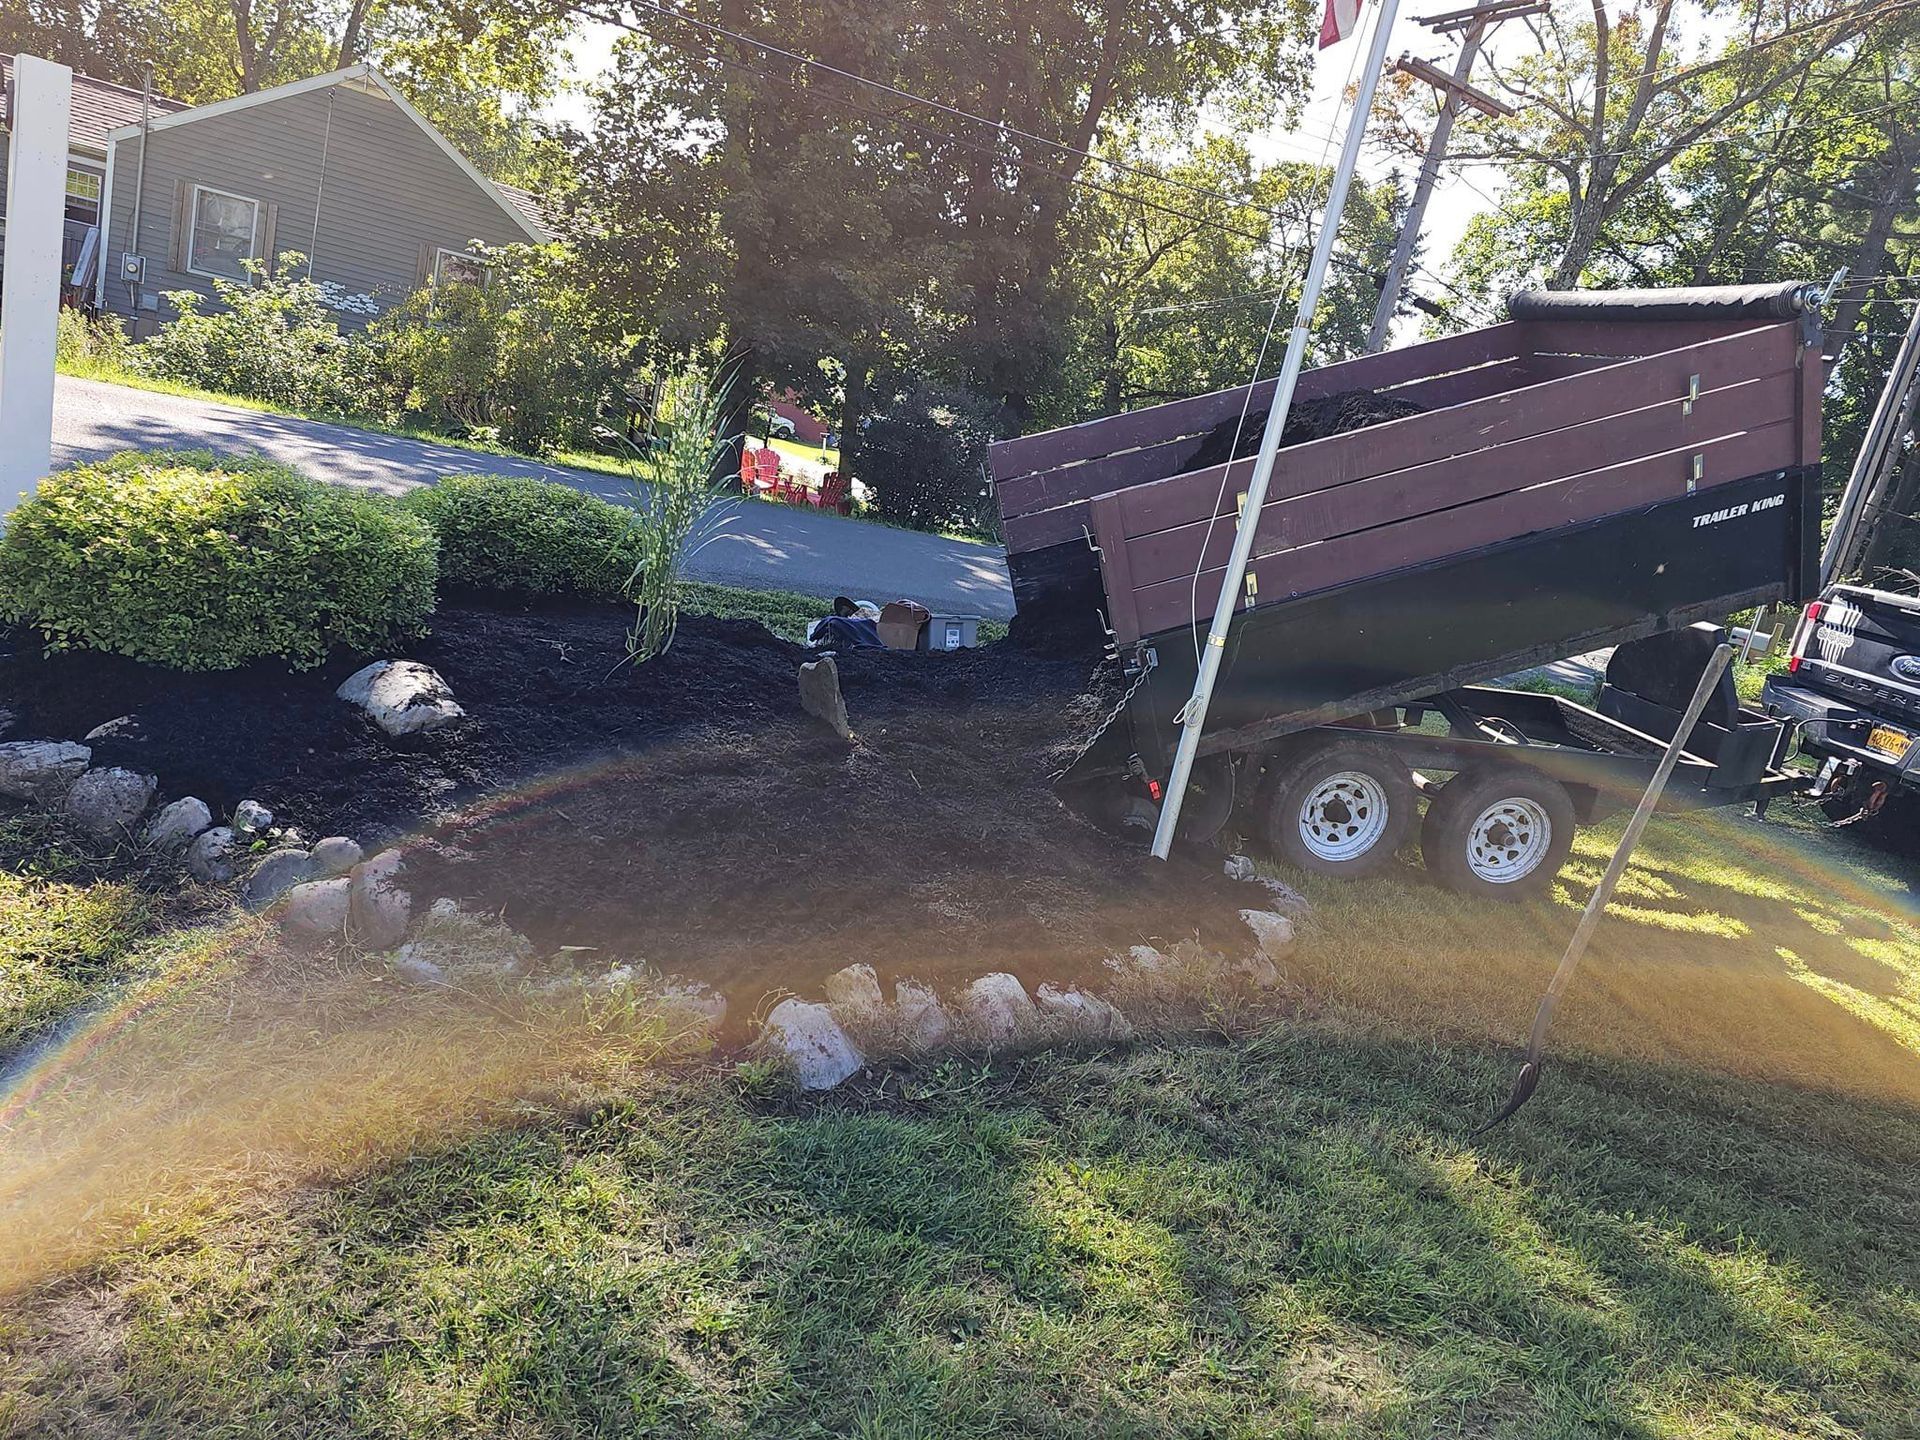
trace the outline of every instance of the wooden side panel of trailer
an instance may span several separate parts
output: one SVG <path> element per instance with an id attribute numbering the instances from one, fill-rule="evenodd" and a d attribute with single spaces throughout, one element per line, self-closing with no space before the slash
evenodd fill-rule
<path id="1" fill-rule="evenodd" d="M 1465 397 L 1425 413 L 1288 448 L 1277 459 L 1250 566 L 1254 603 L 1268 603 L 1546 529 L 1582 522 L 1753 476 L 1816 462 L 1822 371 L 1798 321 L 1747 323 L 1729 333 L 1726 323 L 1552 321 L 1495 327 L 1501 336 L 1446 351 L 1446 363 L 1478 361 L 1470 368 L 1414 379 L 1414 361 L 1391 373 L 1436 398 Z M 1033 504 L 1059 497 L 1065 473 L 1120 482 L 1101 493 L 1006 519 L 1005 528 L 1017 577 L 1028 554 L 1090 537 L 1098 549 L 1106 621 L 1121 642 L 1143 638 L 1211 613 L 1254 462 L 1251 458 L 1157 480 L 1136 478 L 1195 440 L 1185 437 L 1018 478 Z M 1491 358 L 1489 352 L 1515 348 L 1516 335 L 1535 348 L 1523 357 Z M 1082 434 L 1073 443 L 1083 451 L 1107 443 Z M 1516 368 L 1532 381 L 1513 388 Z"/>

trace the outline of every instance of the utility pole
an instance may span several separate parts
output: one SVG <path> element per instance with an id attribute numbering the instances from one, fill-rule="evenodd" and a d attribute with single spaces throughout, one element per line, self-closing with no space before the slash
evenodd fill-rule
<path id="1" fill-rule="evenodd" d="M 1465 105 L 1497 118 L 1513 115 L 1512 108 L 1466 83 L 1486 33 L 1503 20 L 1546 12 L 1551 7 L 1543 0 L 1492 0 L 1467 9 L 1415 20 L 1437 34 L 1462 33 L 1461 49 L 1451 77 L 1429 63 L 1402 55 L 1393 67 L 1433 86 L 1445 96 L 1418 175 L 1409 210 L 1384 281 L 1367 343 L 1368 354 L 1384 348 L 1423 224 L 1424 215 L 1437 181 L 1456 116 Z"/>
<path id="2" fill-rule="evenodd" d="M 1920 306 L 1915 308 L 1884 387 L 1873 412 L 1827 540 L 1822 559 L 1821 588 L 1862 570 L 1877 534 L 1885 531 L 1882 497 L 1905 458 L 1905 443 L 1920 397 Z"/>

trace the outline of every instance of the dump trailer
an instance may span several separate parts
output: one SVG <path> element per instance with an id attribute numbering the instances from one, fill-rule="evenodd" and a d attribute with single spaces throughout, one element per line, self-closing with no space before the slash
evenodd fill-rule
<path id="1" fill-rule="evenodd" d="M 1279 451 L 1183 813 L 1182 835 L 1208 839 L 1237 814 L 1285 860 L 1326 874 L 1363 875 L 1385 864 L 1419 819 L 1428 869 L 1459 890 L 1510 899 L 1547 885 L 1581 824 L 1633 800 L 1672 737 L 1725 617 L 1748 607 L 1805 600 L 1819 584 L 1821 337 L 1815 288 L 1796 284 L 1708 289 L 1518 294 L 1504 324 L 1303 372 L 1294 407 L 1325 431 Z M 1272 381 L 1000 442 L 990 456 L 1023 638 L 1030 644 L 1106 644 L 1121 666 L 1126 696 L 1061 777 L 1062 790 L 1117 823 L 1149 824 L 1158 808 L 1230 552 Z M 1786 728 L 1738 703 L 1728 676 L 1692 734 L 1667 791 L 1666 809 L 1762 801 L 1801 782 L 1783 770 Z M 1594 706 L 1483 682 L 1604 647 L 1617 647 Z"/>

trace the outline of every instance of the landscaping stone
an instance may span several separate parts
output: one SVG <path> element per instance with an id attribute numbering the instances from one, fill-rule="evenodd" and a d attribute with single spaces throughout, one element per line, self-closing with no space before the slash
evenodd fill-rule
<path id="1" fill-rule="evenodd" d="M 395 737 L 437 731 L 466 717 L 443 678 L 429 666 L 405 659 L 374 662 L 347 679 L 337 690 L 338 697 L 363 709 L 389 735 Z"/>
<path id="2" fill-rule="evenodd" d="M 66 815 L 78 826 L 96 835 L 114 835 L 130 829 L 145 813 L 156 789 L 155 777 L 118 767 L 85 770 L 71 785 L 65 799 Z"/>
<path id="3" fill-rule="evenodd" d="M 531 941 L 494 917 L 469 914 L 456 909 L 445 911 L 436 905 L 414 934 L 396 953 L 395 962 L 429 962 L 452 983 L 484 981 L 498 982 L 524 975 L 535 955 Z"/>
<path id="4" fill-rule="evenodd" d="M 836 1011 L 868 1017 L 878 1016 L 885 1008 L 885 1001 L 875 971 L 870 965 L 856 964 L 845 968 L 827 977 L 823 983 L 828 1002 Z"/>
<path id="5" fill-rule="evenodd" d="M 798 684 L 802 708 L 808 713 L 821 719 L 843 739 L 853 739 L 839 680 L 837 663 L 830 655 L 812 662 L 804 663 L 799 667 Z"/>
<path id="6" fill-rule="evenodd" d="M 762 1032 L 763 1045 L 790 1065 L 796 1081 L 807 1090 L 831 1089 L 860 1070 L 865 1062 L 862 1055 L 826 1005 L 789 998 L 778 1003 L 767 1016 Z"/>
<path id="7" fill-rule="evenodd" d="M 1295 941 L 1294 927 L 1291 920 L 1285 916 L 1267 911 L 1245 909 L 1240 912 L 1241 918 L 1254 933 L 1260 955 L 1271 961 L 1282 959 L 1291 952 Z"/>
<path id="8" fill-rule="evenodd" d="M 0 743 L 0 796 L 42 805 L 57 804 L 89 765 L 92 751 L 87 746 L 64 741 L 39 740 Z"/>
<path id="9" fill-rule="evenodd" d="M 664 986 L 659 994 L 660 1001 L 667 1009 L 685 1014 L 704 1028 L 717 1029 L 724 1019 L 727 1008 L 726 998 L 710 986 L 690 981 L 675 981 Z"/>
<path id="10" fill-rule="evenodd" d="M 235 836 L 229 827 L 221 826 L 205 830 L 193 839 L 185 850 L 185 863 L 190 874 L 205 884 L 222 885 L 232 880 L 235 872 L 236 844 Z"/>
<path id="11" fill-rule="evenodd" d="M 348 921 L 350 909 L 350 881 L 345 877 L 294 884 L 286 893 L 285 907 L 280 916 L 282 929 L 292 938 L 312 942 L 319 942 L 343 938 Z"/>
<path id="12" fill-rule="evenodd" d="M 313 873 L 317 877 L 329 878 L 348 872 L 364 858 L 361 846 L 349 838 L 336 836 L 322 839 L 313 846 L 311 852 Z"/>
<path id="13" fill-rule="evenodd" d="M 977 978 L 965 990 L 962 1005 L 973 1039 L 991 1048 L 1029 1043 L 1038 1038 L 1040 1027 L 1038 1011 L 1019 980 L 1006 972 L 995 972 Z"/>
<path id="14" fill-rule="evenodd" d="M 1223 865 L 1223 872 L 1229 879 L 1247 883 L 1256 883 L 1259 878 L 1256 864 L 1252 858 L 1243 854 L 1236 854 L 1227 856 Z"/>
<path id="15" fill-rule="evenodd" d="M 399 883 L 405 859 L 399 850 L 388 849 L 354 867 L 351 873 L 352 925 L 355 939 L 371 949 L 387 949 L 399 944 L 405 937 L 412 910 L 411 896 Z"/>
<path id="16" fill-rule="evenodd" d="M 448 988 L 451 984 L 451 979 L 445 970 L 435 962 L 417 955 L 408 954 L 404 949 L 389 958 L 389 966 L 397 976 L 414 984 L 432 988 Z"/>
<path id="17" fill-rule="evenodd" d="M 952 1022 L 945 1006 L 930 987 L 919 981 L 904 979 L 895 983 L 895 1013 L 897 1037 L 909 1053 L 928 1053 L 948 1044 L 952 1034 Z"/>
<path id="18" fill-rule="evenodd" d="M 246 880 L 243 899 L 249 909 L 257 911 L 264 909 L 293 887 L 314 877 L 315 872 L 310 851 L 296 848 L 286 848 L 269 852 Z"/>
<path id="19" fill-rule="evenodd" d="M 1153 945 L 1138 944 L 1131 947 L 1120 966 L 1151 977 L 1164 977 L 1170 974 L 1174 968 L 1172 960 Z"/>
<path id="20" fill-rule="evenodd" d="M 82 738 L 89 743 L 110 739 L 135 739 L 139 733 L 139 723 L 132 715 L 124 715 L 105 722 L 93 728 Z"/>
<path id="21" fill-rule="evenodd" d="M 1063 988 L 1050 984 L 1042 984 L 1033 995 L 1036 1007 L 1055 1032 L 1065 1038 L 1098 1042 L 1127 1040 L 1133 1038 L 1133 1027 L 1119 1010 L 1104 998 L 1072 987 Z"/>
<path id="22" fill-rule="evenodd" d="M 1304 896 L 1280 880 L 1260 874 L 1255 861 L 1247 856 L 1238 854 L 1227 857 L 1222 869 L 1229 879 L 1257 885 L 1265 889 L 1272 898 L 1271 902 L 1278 910 L 1292 914 L 1304 914 L 1310 907 Z"/>
<path id="23" fill-rule="evenodd" d="M 162 852 L 176 853 L 186 848 L 194 838 L 212 826 L 212 815 L 208 806 L 196 797 L 189 796 L 173 801 L 158 811 L 142 833 L 146 843 Z"/>
<path id="24" fill-rule="evenodd" d="M 248 799 L 240 802 L 234 812 L 230 822 L 231 827 L 237 835 L 250 838 L 265 834 L 272 826 L 275 818 L 272 811 L 257 801 Z"/>

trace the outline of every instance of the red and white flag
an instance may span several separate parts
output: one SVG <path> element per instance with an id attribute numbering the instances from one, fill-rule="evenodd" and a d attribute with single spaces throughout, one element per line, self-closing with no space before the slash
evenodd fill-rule
<path id="1" fill-rule="evenodd" d="M 1325 0 L 1318 48 L 1325 49 L 1345 39 L 1357 29 L 1363 0 Z"/>

